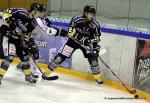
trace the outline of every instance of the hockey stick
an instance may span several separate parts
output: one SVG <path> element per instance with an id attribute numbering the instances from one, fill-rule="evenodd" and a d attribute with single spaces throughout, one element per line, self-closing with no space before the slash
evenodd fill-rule
<path id="1" fill-rule="evenodd" d="M 37 67 L 40 72 L 41 72 L 42 76 L 43 79 L 46 80 L 57 80 L 58 78 L 58 76 L 47 77 L 40 68 L 32 56 L 30 56 L 30 57 L 34 63 Z"/>
<path id="2" fill-rule="evenodd" d="M 134 90 L 130 90 L 123 82 L 114 72 L 103 60 L 99 55 L 98 57 L 101 61 L 107 68 L 108 69 L 109 69 L 114 76 L 115 77 L 116 77 L 124 88 L 131 94 L 135 94 L 136 92 L 135 88 Z M 67 37 L 71 39 L 80 45 L 88 51 L 94 56 L 97 57 L 93 52 L 94 51 L 90 49 L 85 46 L 73 38 L 68 36 Z"/>
<path id="3" fill-rule="evenodd" d="M 112 72 L 112 73 L 119 81 L 124 88 L 126 88 L 126 89 L 129 93 L 134 94 L 136 93 L 136 90 L 130 90 L 123 82 L 113 71 L 103 60 L 100 56 L 98 57 L 101 61 L 107 68 L 108 69 Z M 69 35 L 66 35 L 67 37 L 73 40 L 84 48 L 92 54 L 94 54 L 92 55 L 97 57 L 93 52 L 92 50 L 86 47 L 79 42 L 73 38 L 68 36 Z M 104 50 L 101 52 L 100 50 L 100 55 L 102 52 L 102 54 L 106 52 L 106 48 L 104 52 Z"/>

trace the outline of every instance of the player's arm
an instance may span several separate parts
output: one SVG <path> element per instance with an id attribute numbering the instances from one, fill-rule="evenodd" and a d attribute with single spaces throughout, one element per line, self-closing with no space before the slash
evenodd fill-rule
<path id="1" fill-rule="evenodd" d="M 95 30 L 95 36 L 92 40 L 91 38 L 91 43 L 93 48 L 93 52 L 98 56 L 100 55 L 98 55 L 101 47 L 100 47 L 99 43 L 101 39 L 100 40 L 101 35 L 101 31 L 100 28 L 101 30 L 100 26 L 100 24 Z"/>
<path id="2" fill-rule="evenodd" d="M 31 32 L 32 32 L 33 28 L 31 22 L 31 20 L 27 17 L 23 15 L 19 14 L 15 13 L 17 14 L 13 14 L 12 17 L 12 21 L 13 25 L 15 25 L 16 26 L 14 30 L 17 36 L 20 37 L 21 41 L 22 41 L 22 45 L 24 48 L 28 48 L 29 37 Z"/>
<path id="3" fill-rule="evenodd" d="M 59 28 L 57 28 L 53 26 L 51 26 L 51 23 L 49 19 L 47 18 L 44 20 L 40 19 L 42 18 L 37 18 L 36 20 L 39 27 L 47 34 L 51 36 L 66 36 L 67 32 L 66 30 Z"/>
<path id="4" fill-rule="evenodd" d="M 12 22 L 15 27 L 15 30 L 18 35 L 26 35 L 28 32 L 28 28 L 27 28 L 29 24 L 29 19 L 23 15 L 16 13 L 14 14 L 12 14 Z M 23 18 L 23 19 L 22 20 L 22 18 Z"/>
<path id="5" fill-rule="evenodd" d="M 73 37 L 75 35 L 76 31 L 75 27 L 76 25 L 76 21 L 75 23 L 76 16 L 72 18 L 70 24 L 68 31 L 68 35 L 69 37 Z"/>
<path id="6" fill-rule="evenodd" d="M 13 30 L 12 32 L 8 24 L 7 26 L 7 23 L 3 23 L 5 24 L 1 25 L 0 30 L 0 35 L 3 36 L 14 38 L 14 37 Z"/>
<path id="7" fill-rule="evenodd" d="M 3 36 L 8 36 L 7 31 L 8 33 L 8 25 L 7 27 L 4 23 L 2 26 L 1 24 L 0 30 L 0 34 Z"/>
<path id="8" fill-rule="evenodd" d="M 57 36 L 66 36 L 68 32 L 67 31 L 67 30 L 60 28 L 55 27 L 51 25 L 51 21 L 47 18 L 45 18 L 45 23 L 50 29 L 51 32 L 51 29 L 55 29 L 57 31 L 56 34 L 53 35 Z"/>

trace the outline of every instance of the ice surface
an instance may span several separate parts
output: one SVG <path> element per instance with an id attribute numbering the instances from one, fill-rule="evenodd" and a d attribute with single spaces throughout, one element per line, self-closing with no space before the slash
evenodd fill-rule
<path id="1" fill-rule="evenodd" d="M 24 77 L 23 73 L 20 72 L 15 70 L 15 66 L 14 65 L 10 67 L 9 70 L 5 76 L 0 87 L 0 103 L 147 103 L 143 100 L 139 100 L 141 99 L 135 100 L 124 99 L 120 100 L 109 100 L 105 98 L 111 97 L 113 98 L 120 97 L 130 97 L 132 98 L 133 96 L 123 92 L 112 89 L 114 88 L 104 87 L 99 87 L 97 84 L 86 81 L 80 80 L 69 76 L 61 75 L 60 74 L 60 79 L 59 79 L 55 81 L 44 81 L 40 79 L 42 78 L 39 79 L 37 84 L 33 85 L 29 84 L 24 81 Z"/>

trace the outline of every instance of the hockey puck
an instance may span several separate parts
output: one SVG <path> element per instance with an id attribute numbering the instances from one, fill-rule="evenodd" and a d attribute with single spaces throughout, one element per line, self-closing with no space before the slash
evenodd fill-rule
<path id="1" fill-rule="evenodd" d="M 137 99 L 137 98 L 140 96 L 136 95 L 133 97 Z"/>

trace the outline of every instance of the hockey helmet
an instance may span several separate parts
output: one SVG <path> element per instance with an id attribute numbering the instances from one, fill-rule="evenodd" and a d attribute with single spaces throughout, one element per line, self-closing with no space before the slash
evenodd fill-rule
<path id="1" fill-rule="evenodd" d="M 32 5 L 31 3 L 30 12 L 32 12 L 34 10 L 42 12 L 43 10 L 43 6 L 41 4 L 37 3 L 33 3 Z"/>
<path id="2" fill-rule="evenodd" d="M 86 5 L 84 8 L 84 14 L 86 12 L 95 14 L 96 12 L 96 10 L 94 6 L 92 6 Z"/>

